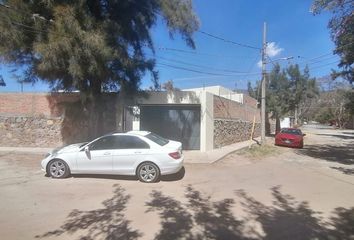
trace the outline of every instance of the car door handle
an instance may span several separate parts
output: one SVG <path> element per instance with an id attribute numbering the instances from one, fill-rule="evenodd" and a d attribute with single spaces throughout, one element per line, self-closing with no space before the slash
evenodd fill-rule
<path id="1" fill-rule="evenodd" d="M 111 153 L 109 152 L 105 152 L 104 155 L 111 155 Z"/>

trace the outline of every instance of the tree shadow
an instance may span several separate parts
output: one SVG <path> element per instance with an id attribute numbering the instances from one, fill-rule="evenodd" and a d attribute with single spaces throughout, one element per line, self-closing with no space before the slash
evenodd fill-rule
<path id="1" fill-rule="evenodd" d="M 161 191 L 152 191 L 151 196 L 152 200 L 145 203 L 149 207 L 147 212 L 158 212 L 161 222 L 161 230 L 156 234 L 154 239 L 158 240 L 167 239 L 185 239 L 190 240 L 213 239 L 236 239 L 254 240 L 258 239 L 271 240 L 310 240 L 321 239 L 330 240 L 353 239 L 354 235 L 354 208 L 349 209 L 341 208 L 335 209 L 331 218 L 326 221 L 323 220 L 321 212 L 317 212 L 311 209 L 308 203 L 304 201 L 299 202 L 291 196 L 282 193 L 279 186 L 271 188 L 274 203 L 270 206 L 264 204 L 251 197 L 243 190 L 236 191 L 236 195 L 240 198 L 241 205 L 247 214 L 247 217 L 237 217 L 233 208 L 235 204 L 233 199 L 229 198 L 213 202 L 210 196 L 205 196 L 190 186 L 187 186 L 185 195 L 187 199 L 186 203 L 176 200 L 172 197 L 166 196 Z"/>
<path id="2" fill-rule="evenodd" d="M 161 220 L 162 229 L 156 234 L 154 239 L 158 240 L 169 239 L 187 239 L 191 240 L 212 239 L 253 239 L 243 236 L 241 229 L 244 223 L 233 215 L 232 208 L 234 203 L 234 199 L 226 199 L 216 202 L 212 202 L 209 197 L 204 197 L 199 191 L 195 190 L 190 186 L 187 186 L 185 195 L 187 199 L 187 203 L 183 203 L 165 195 L 159 191 L 152 191 L 151 196 L 152 200 L 145 204 L 149 207 L 147 212 L 158 211 Z"/>
<path id="3" fill-rule="evenodd" d="M 354 139 L 354 136 L 350 136 L 335 134 L 314 134 L 316 135 L 327 136 L 334 137 L 347 140 Z"/>
<path id="4" fill-rule="evenodd" d="M 318 216 L 322 213 L 313 211 L 309 206 L 307 202 L 297 202 L 292 196 L 281 193 L 279 186 L 272 188 L 273 204 L 272 206 L 268 206 L 260 202 L 249 196 L 242 190 L 237 191 L 236 193 L 241 199 L 241 204 L 245 210 L 249 215 L 248 221 L 255 220 L 260 224 L 265 236 L 258 236 L 258 238 L 265 239 L 293 239 L 295 240 L 326 239 L 327 229 L 322 224 L 322 219 Z"/>
<path id="5" fill-rule="evenodd" d="M 344 174 L 349 175 L 354 175 L 354 169 L 350 169 L 341 167 L 330 167 L 333 169 L 340 171 Z"/>
<path id="6" fill-rule="evenodd" d="M 104 208 L 87 211 L 74 210 L 69 214 L 65 223 L 57 229 L 43 234 L 44 235 L 37 235 L 36 238 L 45 238 L 54 236 L 58 237 L 64 234 L 68 234 L 70 235 L 85 230 L 85 234 L 80 236 L 79 240 L 84 240 L 105 239 L 109 240 L 118 239 L 127 239 L 132 240 L 137 239 L 143 235 L 140 232 L 131 228 L 130 225 L 130 221 L 126 220 L 124 216 L 124 212 L 127 203 L 131 196 L 125 194 L 124 189 L 118 185 L 114 185 L 114 192 L 113 197 L 102 202 Z"/>
<path id="7" fill-rule="evenodd" d="M 354 132 L 341 132 L 344 134 L 350 135 L 354 135 Z"/>
<path id="8" fill-rule="evenodd" d="M 295 152 L 300 155 L 310 156 L 311 157 L 316 158 L 327 161 L 336 162 L 343 164 L 349 165 L 354 164 L 354 147 L 352 143 L 347 143 L 349 144 L 344 144 L 340 146 L 326 145 L 307 145 L 302 149 L 296 150 Z"/>

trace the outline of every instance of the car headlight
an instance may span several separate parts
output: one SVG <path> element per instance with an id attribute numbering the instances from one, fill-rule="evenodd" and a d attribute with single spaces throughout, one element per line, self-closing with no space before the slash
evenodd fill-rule
<path id="1" fill-rule="evenodd" d="M 51 154 L 52 153 L 47 153 L 45 156 L 45 158 L 49 157 Z"/>

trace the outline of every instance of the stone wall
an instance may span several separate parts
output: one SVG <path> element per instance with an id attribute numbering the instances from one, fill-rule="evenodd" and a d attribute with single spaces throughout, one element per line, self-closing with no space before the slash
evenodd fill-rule
<path id="1" fill-rule="evenodd" d="M 214 148 L 218 148 L 238 142 L 249 140 L 250 138 L 253 123 L 248 121 L 236 120 L 215 119 L 214 122 Z M 254 137 L 260 136 L 261 130 L 260 123 L 256 123 L 255 128 Z"/>
<path id="2" fill-rule="evenodd" d="M 218 96 L 214 96 L 214 148 L 218 148 L 234 143 L 249 140 L 251 135 L 252 127 L 255 118 L 255 128 L 254 137 L 259 137 L 261 133 L 260 124 L 260 111 L 257 107 L 256 100 L 247 96 L 244 96 L 244 102 L 242 103 L 237 102 Z"/>
<path id="3" fill-rule="evenodd" d="M 244 103 L 241 103 L 237 102 L 221 97 L 215 95 L 214 98 L 214 118 L 217 119 L 241 120 L 246 121 L 253 122 L 254 117 L 256 118 L 256 122 L 260 122 L 260 109 L 258 109 L 256 104 L 256 100 L 249 97 L 244 96 Z"/>
<path id="4" fill-rule="evenodd" d="M 90 116 L 87 110 L 81 103 L 80 98 L 78 93 L 55 93 L 51 94 L 37 93 L 0 93 L 0 146 L 21 147 L 56 147 L 71 143 L 88 141 L 91 140 L 89 125 Z M 100 129 L 100 135 L 114 131 L 116 131 L 117 108 L 116 107 L 117 96 L 112 94 L 107 94 L 103 96 L 100 106 L 103 112 L 102 119 L 103 124 Z"/>
<path id="5" fill-rule="evenodd" d="M 34 117 L 30 117 L 0 116 L 0 146 L 5 146 L 16 147 L 21 146 L 44 147 L 56 147 L 62 145 L 63 141 L 62 142 L 61 131 L 62 118 L 47 118 L 42 116 Z"/>

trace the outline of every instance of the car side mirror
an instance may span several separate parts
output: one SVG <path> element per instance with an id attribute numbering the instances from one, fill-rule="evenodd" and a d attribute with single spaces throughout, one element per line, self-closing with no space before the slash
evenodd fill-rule
<path id="1" fill-rule="evenodd" d="M 86 155 L 88 159 L 91 159 L 90 150 L 89 146 L 85 146 L 84 150 Z"/>
<path id="2" fill-rule="evenodd" d="M 91 152 L 90 151 L 89 146 L 85 146 L 84 151 L 87 153 Z"/>

